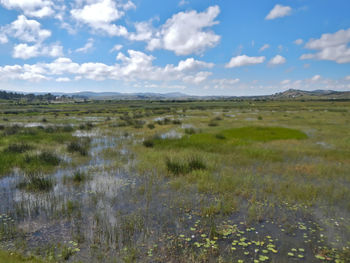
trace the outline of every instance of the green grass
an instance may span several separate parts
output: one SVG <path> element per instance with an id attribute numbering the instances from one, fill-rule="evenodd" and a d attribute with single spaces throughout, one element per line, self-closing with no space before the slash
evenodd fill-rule
<path id="1" fill-rule="evenodd" d="M 281 127 L 269 127 L 251 126 L 249 127 L 236 128 L 232 129 L 223 131 L 222 134 L 226 137 L 230 139 L 238 139 L 242 140 L 255 141 L 266 142 L 276 140 L 288 140 L 293 139 L 297 140 L 306 139 L 309 137 L 307 135 L 299 130 Z"/>
<path id="2" fill-rule="evenodd" d="M 79 140 L 72 136 L 72 127 L 69 125 L 56 127 L 54 126 L 45 128 L 41 127 L 31 128 L 26 128 L 14 125 L 8 125 L 1 130 L 0 129 L 0 134 L 5 135 L 0 137 L 0 176 L 7 175 L 15 168 L 19 168 L 26 172 L 46 172 L 51 171 L 60 164 L 62 164 L 61 159 L 58 152 L 62 152 L 64 150 L 64 145 L 68 143 L 68 148 L 69 152 L 77 151 L 82 155 L 86 155 L 88 150 L 89 144 L 86 140 Z M 58 149 L 57 153 L 52 152 L 57 149 Z"/>
<path id="3" fill-rule="evenodd" d="M 176 159 L 166 158 L 166 166 L 169 172 L 173 174 L 174 175 L 183 175 L 191 172 L 195 170 L 205 170 L 206 166 L 201 158 L 197 156 L 193 156 L 186 159 Z"/>
<path id="4" fill-rule="evenodd" d="M 6 251 L 1 251 L 0 249 L 0 263 L 24 263 L 22 262 L 29 263 L 43 263 L 44 261 L 37 259 L 33 257 L 26 257 L 19 255 L 15 253 L 11 253 Z"/>
<path id="5" fill-rule="evenodd" d="M 242 251 L 231 251 L 229 246 L 235 233 L 227 234 L 233 225 L 242 230 L 242 236 L 233 238 L 239 240 L 253 235 L 254 239 L 269 243 L 268 234 L 276 243 L 276 255 L 269 252 L 267 261 L 280 262 L 298 259 L 285 257 L 292 247 L 303 247 L 307 253 L 303 253 L 304 260 L 311 262 L 316 254 L 329 256 L 334 261 L 336 255 L 348 260 L 348 254 L 341 257 L 340 248 L 347 246 L 350 234 L 349 222 L 350 200 L 349 178 L 350 162 L 350 136 L 346 131 L 350 129 L 349 101 L 302 102 L 246 101 L 185 101 L 181 102 L 155 101 L 117 101 L 58 105 L 0 105 L 0 110 L 11 112 L 3 115 L 10 121 L 3 121 L 0 125 L 0 133 L 6 131 L 9 135 L 0 139 L 0 170 L 12 169 L 8 163 L 21 164 L 26 156 L 36 156 L 45 150 L 72 156 L 72 171 L 79 171 L 79 164 L 91 157 L 82 158 L 79 147 L 71 137 L 71 130 L 60 135 L 56 129 L 5 129 L 13 122 L 41 121 L 45 117 L 49 124 L 73 124 L 77 127 L 86 122 L 85 117 L 100 117 L 89 127 L 83 124 L 81 129 L 91 129 L 96 127 L 102 136 L 110 136 L 118 142 L 102 152 L 100 157 L 108 158 L 111 163 L 88 171 L 88 179 L 97 180 L 101 171 L 113 173 L 120 170 L 126 178 L 138 182 L 132 187 L 125 187 L 126 198 L 118 198 L 118 212 L 113 214 L 119 223 L 114 230 L 109 224 L 102 210 L 97 210 L 96 220 L 92 253 L 99 253 L 102 259 L 110 255 L 108 251 L 114 251 L 119 259 L 128 254 L 128 260 L 190 262 L 209 261 L 235 262 L 239 259 L 252 263 L 252 253 L 258 257 L 253 251 L 254 243 L 247 248 L 250 255 L 245 257 Z M 87 216 L 80 198 L 69 200 L 65 198 L 55 203 L 60 218 L 68 217 L 72 220 L 79 220 Z M 63 178 L 65 190 L 82 187 L 86 175 L 72 172 L 69 176 Z M 180 139 L 161 139 L 157 136 L 173 130 L 185 135 Z M 89 192 L 88 203 L 104 202 L 104 193 Z M 203 247 L 208 241 L 200 240 L 203 234 L 218 245 L 219 249 Z M 72 232 L 83 233 L 85 225 L 72 227 Z M 308 235 L 310 242 L 303 244 L 303 233 Z M 137 247 L 137 253 L 126 247 L 121 244 Z M 185 127 L 196 127 L 184 129 L 175 120 L 181 120 Z M 21 148 L 22 142 L 34 148 L 30 149 Z M 299 229 L 298 223 L 305 223 L 306 230 Z M 54 167 L 71 167 L 69 162 Z M 157 117 L 167 118 L 163 121 L 153 122 Z M 124 128 L 116 125 L 121 121 L 125 123 Z M 66 251 L 65 257 L 70 258 L 70 250 Z M 128 150 L 127 154 L 121 154 L 124 148 Z M 202 247 L 194 246 L 198 240 Z M 329 253 L 323 246 L 329 246 Z M 76 157 L 83 161 L 77 163 Z M 57 120 L 52 116 L 57 113 Z M 263 246 L 258 253 L 263 253 Z M 211 239 L 218 236 L 217 241 Z"/>
<path id="6" fill-rule="evenodd" d="M 254 126 L 250 127 L 246 127 L 223 130 L 216 134 L 210 133 L 201 133 L 188 135 L 178 139 L 164 139 L 156 138 L 152 140 L 148 139 L 146 144 L 151 144 L 160 148 L 195 148 L 206 151 L 220 152 L 221 151 L 230 151 L 234 147 L 238 145 L 244 145 L 255 142 L 267 142 L 277 140 L 300 140 L 308 138 L 306 134 L 298 130 L 280 127 L 257 127 Z"/>

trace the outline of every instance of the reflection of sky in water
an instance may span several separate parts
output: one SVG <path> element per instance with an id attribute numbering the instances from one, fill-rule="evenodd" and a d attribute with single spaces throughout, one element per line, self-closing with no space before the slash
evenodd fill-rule
<path id="1" fill-rule="evenodd" d="M 160 137 L 163 139 L 178 139 L 182 137 L 184 135 L 180 133 L 175 130 L 172 130 L 166 133 L 161 134 Z"/>
<path id="2" fill-rule="evenodd" d="M 116 216 L 115 205 L 116 199 L 121 189 L 126 186 L 130 186 L 134 184 L 130 179 L 126 179 L 126 173 L 119 169 L 114 169 L 110 167 L 111 162 L 103 159 L 101 152 L 108 148 L 114 148 L 121 144 L 125 138 L 97 137 L 92 139 L 90 153 L 91 160 L 86 164 L 79 167 L 79 170 L 85 173 L 88 177 L 87 181 L 80 184 L 75 184 L 69 180 L 67 184 L 64 184 L 64 177 L 70 178 L 77 170 L 73 168 L 60 169 L 51 176 L 55 182 L 54 188 L 50 192 L 38 193 L 34 193 L 20 190 L 16 187 L 22 179 L 24 175 L 14 175 L 0 179 L 0 196 L 1 200 L 0 210 L 0 214 L 11 214 L 18 224 L 19 228 L 26 232 L 34 234 L 34 232 L 39 231 L 42 239 L 46 235 L 45 231 L 50 231 L 69 234 L 70 224 L 64 223 L 67 219 L 61 218 L 66 216 L 64 210 L 68 201 L 76 202 L 86 225 L 84 231 L 88 237 L 93 237 L 93 224 L 95 224 L 94 214 L 97 212 L 104 220 L 107 227 L 115 226 L 117 222 Z M 121 154 L 129 154 L 128 149 L 122 145 Z M 92 131 L 90 135 L 97 135 L 99 132 Z M 52 238 L 48 234 L 47 239 Z M 96 197 L 97 203 L 93 201 Z"/>

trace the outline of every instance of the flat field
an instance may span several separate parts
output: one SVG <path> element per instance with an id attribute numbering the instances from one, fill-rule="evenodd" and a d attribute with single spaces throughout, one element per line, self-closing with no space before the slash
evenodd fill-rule
<path id="1" fill-rule="evenodd" d="M 1 101 L 0 110 L 0 262 L 250 262 L 326 262 L 345 263 L 350 261 L 350 101 L 240 101 L 103 101 L 63 104 L 23 104 Z"/>

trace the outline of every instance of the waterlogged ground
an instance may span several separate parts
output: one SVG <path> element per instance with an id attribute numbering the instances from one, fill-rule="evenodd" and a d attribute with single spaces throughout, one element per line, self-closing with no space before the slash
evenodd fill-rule
<path id="1" fill-rule="evenodd" d="M 14 111 L 2 112 L 0 151 L 1 172 L 0 181 L 0 249 L 23 255 L 16 263 L 31 255 L 41 262 L 317 262 L 350 262 L 350 164 L 349 103 L 311 102 L 302 104 L 295 102 L 267 103 L 207 102 L 202 105 L 187 103 L 161 103 L 155 107 L 152 103 L 131 101 L 129 105 L 110 104 L 84 105 L 70 105 L 42 106 L 45 110 L 37 112 L 36 106 L 25 105 L 26 111 L 14 113 L 22 107 L 8 105 Z M 0 262 L 6 262 L 10 256 L 1 251 Z"/>

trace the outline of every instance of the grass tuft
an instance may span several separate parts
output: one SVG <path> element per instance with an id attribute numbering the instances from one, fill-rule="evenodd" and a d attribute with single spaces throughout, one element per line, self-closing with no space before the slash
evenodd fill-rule
<path id="1" fill-rule="evenodd" d="M 166 159 L 166 165 L 168 172 L 169 172 L 175 175 L 183 175 L 191 172 L 195 170 L 204 170 L 207 168 L 206 166 L 200 157 L 196 156 L 183 160 L 177 159 L 172 159 L 168 157 Z"/>
<path id="2" fill-rule="evenodd" d="M 39 192 L 50 191 L 53 187 L 54 184 L 53 183 L 52 179 L 45 177 L 41 175 L 32 174 L 28 174 L 30 175 L 27 175 L 25 180 L 21 182 L 18 186 L 21 190 L 22 189 L 29 191 Z"/>

